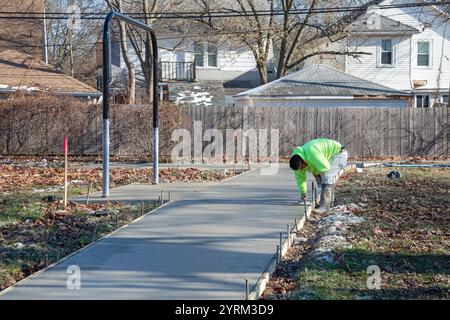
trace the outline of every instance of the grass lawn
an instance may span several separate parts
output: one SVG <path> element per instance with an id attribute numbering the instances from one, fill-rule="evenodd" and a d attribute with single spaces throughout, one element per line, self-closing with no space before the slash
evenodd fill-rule
<path id="1" fill-rule="evenodd" d="M 341 178 L 336 191 L 336 205 L 355 203 L 365 204 L 353 214 L 365 218 L 362 223 L 351 226 L 344 236 L 351 246 L 333 251 L 334 262 L 318 261 L 310 253 L 320 232 L 317 228 L 317 222 L 310 222 L 305 232 L 309 233 L 308 241 L 302 250 L 294 248 L 275 276 L 275 282 L 289 284 L 291 288 L 285 285 L 283 291 L 289 291 L 289 299 L 450 299 L 450 169 L 426 168 L 398 168 L 403 177 L 393 180 L 388 179 L 386 175 L 395 168 L 380 168 L 366 168 L 363 173 L 351 173 Z M 372 273 L 368 273 L 367 267 L 376 265 L 380 271 L 381 289 L 369 288 L 367 282 Z M 298 259 L 299 251 L 302 259 Z"/>
<path id="2" fill-rule="evenodd" d="M 105 209 L 105 205 L 95 204 L 79 204 L 70 202 L 66 211 L 62 211 L 63 183 L 63 168 L 60 162 L 47 164 L 41 168 L 39 163 L 18 161 L 8 164 L 0 164 L 0 291 L 7 287 L 99 238 L 128 223 L 156 207 L 156 203 L 150 202 L 137 205 L 107 204 L 108 215 L 98 216 L 89 213 Z M 160 174 L 160 182 L 168 182 L 191 181 L 195 182 L 208 181 L 219 181 L 232 175 L 229 171 L 203 171 L 195 169 L 161 169 Z M 69 197 L 86 193 L 89 186 L 91 192 L 101 190 L 101 169 L 78 169 L 74 168 L 69 170 L 69 180 L 71 184 L 69 191 Z M 112 172 L 112 187 L 133 183 L 151 181 L 151 170 L 141 169 L 126 169 L 114 168 Z"/>

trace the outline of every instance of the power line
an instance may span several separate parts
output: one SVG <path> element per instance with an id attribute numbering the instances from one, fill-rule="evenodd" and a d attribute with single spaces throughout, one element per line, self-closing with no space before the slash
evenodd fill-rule
<path id="1" fill-rule="evenodd" d="M 199 12 L 156 12 L 151 14 L 137 13 L 123 13 L 123 14 L 140 19 L 148 18 L 161 19 L 193 19 L 216 18 L 257 17 L 262 16 L 295 15 L 302 15 L 310 13 L 331 13 L 356 12 L 367 11 L 367 6 L 354 7 L 331 7 L 299 9 L 292 10 L 288 12 L 279 9 L 271 10 L 263 10 L 239 11 L 231 10 L 225 11 Z M 46 13 L 44 18 L 44 12 L 0 12 L 0 19 L 29 19 L 52 20 L 64 20 L 78 18 L 82 20 L 93 20 L 104 19 L 105 13 L 96 12 L 90 13 L 83 13 L 79 15 L 62 12 Z M 435 2 L 413 3 L 397 4 L 377 6 L 376 9 L 383 10 L 397 8 L 409 8 L 435 6 L 450 5 L 450 1 L 433 1 Z"/>
<path id="2" fill-rule="evenodd" d="M 258 31 L 262 30 L 245 30 L 247 31 L 241 31 L 216 33 L 208 34 L 209 35 L 201 34 L 193 34 L 173 36 L 162 37 L 158 37 L 159 40 L 171 40 L 175 39 L 194 38 L 200 38 L 200 37 L 204 38 L 205 36 L 210 37 L 218 37 L 226 35 L 232 35 L 245 34 Z M 67 47 L 69 44 L 56 44 L 38 45 L 14 44 L 12 45 L 0 45 L 0 48 L 34 48 L 55 47 Z M 82 42 L 83 45 L 95 45 L 101 42 Z M 112 44 L 119 44 L 122 42 L 119 40 L 114 40 L 109 42 Z M 261 29 L 266 32 L 268 29 Z M 185 49 L 181 51 L 186 51 Z M 178 50 L 173 50 L 176 51 Z"/>

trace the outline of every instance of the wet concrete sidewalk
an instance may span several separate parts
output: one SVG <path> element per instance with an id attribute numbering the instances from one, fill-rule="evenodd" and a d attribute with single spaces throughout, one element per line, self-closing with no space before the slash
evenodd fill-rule
<path id="1" fill-rule="evenodd" d="M 257 169 L 223 182 L 202 187 L 194 192 L 184 192 L 177 199 L 123 228 L 31 278 L 26 279 L 0 297 L 2 299 L 245 299 L 245 279 L 249 279 L 250 287 L 254 285 L 272 258 L 279 243 L 280 232 L 286 232 L 286 227 L 303 214 L 303 207 L 296 204 L 298 197 L 291 169 L 284 167 L 275 175 L 261 175 L 261 170 Z M 81 290 L 71 290 L 67 289 L 67 281 L 72 279 L 67 271 L 69 266 L 79 266 L 81 273 Z M 129 196 L 139 199 L 139 194 L 128 190 Z"/>

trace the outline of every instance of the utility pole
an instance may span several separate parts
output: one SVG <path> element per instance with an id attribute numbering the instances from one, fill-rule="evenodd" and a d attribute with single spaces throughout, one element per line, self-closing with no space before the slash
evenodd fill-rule
<path id="1" fill-rule="evenodd" d="M 43 18 L 44 36 L 44 60 L 47 65 L 48 63 L 48 39 L 47 30 L 46 11 L 46 1 L 44 0 L 43 3 Z"/>

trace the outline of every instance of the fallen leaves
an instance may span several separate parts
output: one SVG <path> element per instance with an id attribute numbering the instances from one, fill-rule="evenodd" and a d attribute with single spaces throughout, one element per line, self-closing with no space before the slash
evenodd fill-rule
<path id="1" fill-rule="evenodd" d="M 16 166 L 9 164 L 0 164 L 0 192 L 11 192 L 20 189 L 31 190 L 37 186 L 42 187 L 52 187 L 64 185 L 64 169 L 55 167 L 38 167 Z M 193 168 L 165 168 L 160 170 L 160 180 L 162 183 L 179 182 L 193 182 L 220 181 L 233 175 L 232 171 L 224 170 L 201 170 Z M 111 171 L 111 181 L 115 186 L 133 183 L 151 183 L 153 176 L 153 169 L 121 168 L 113 168 Z M 100 168 L 88 169 L 77 169 L 71 168 L 68 173 L 68 178 L 74 186 L 87 185 L 101 185 L 102 179 L 102 171 Z M 40 191 L 46 191 L 45 189 Z"/>

